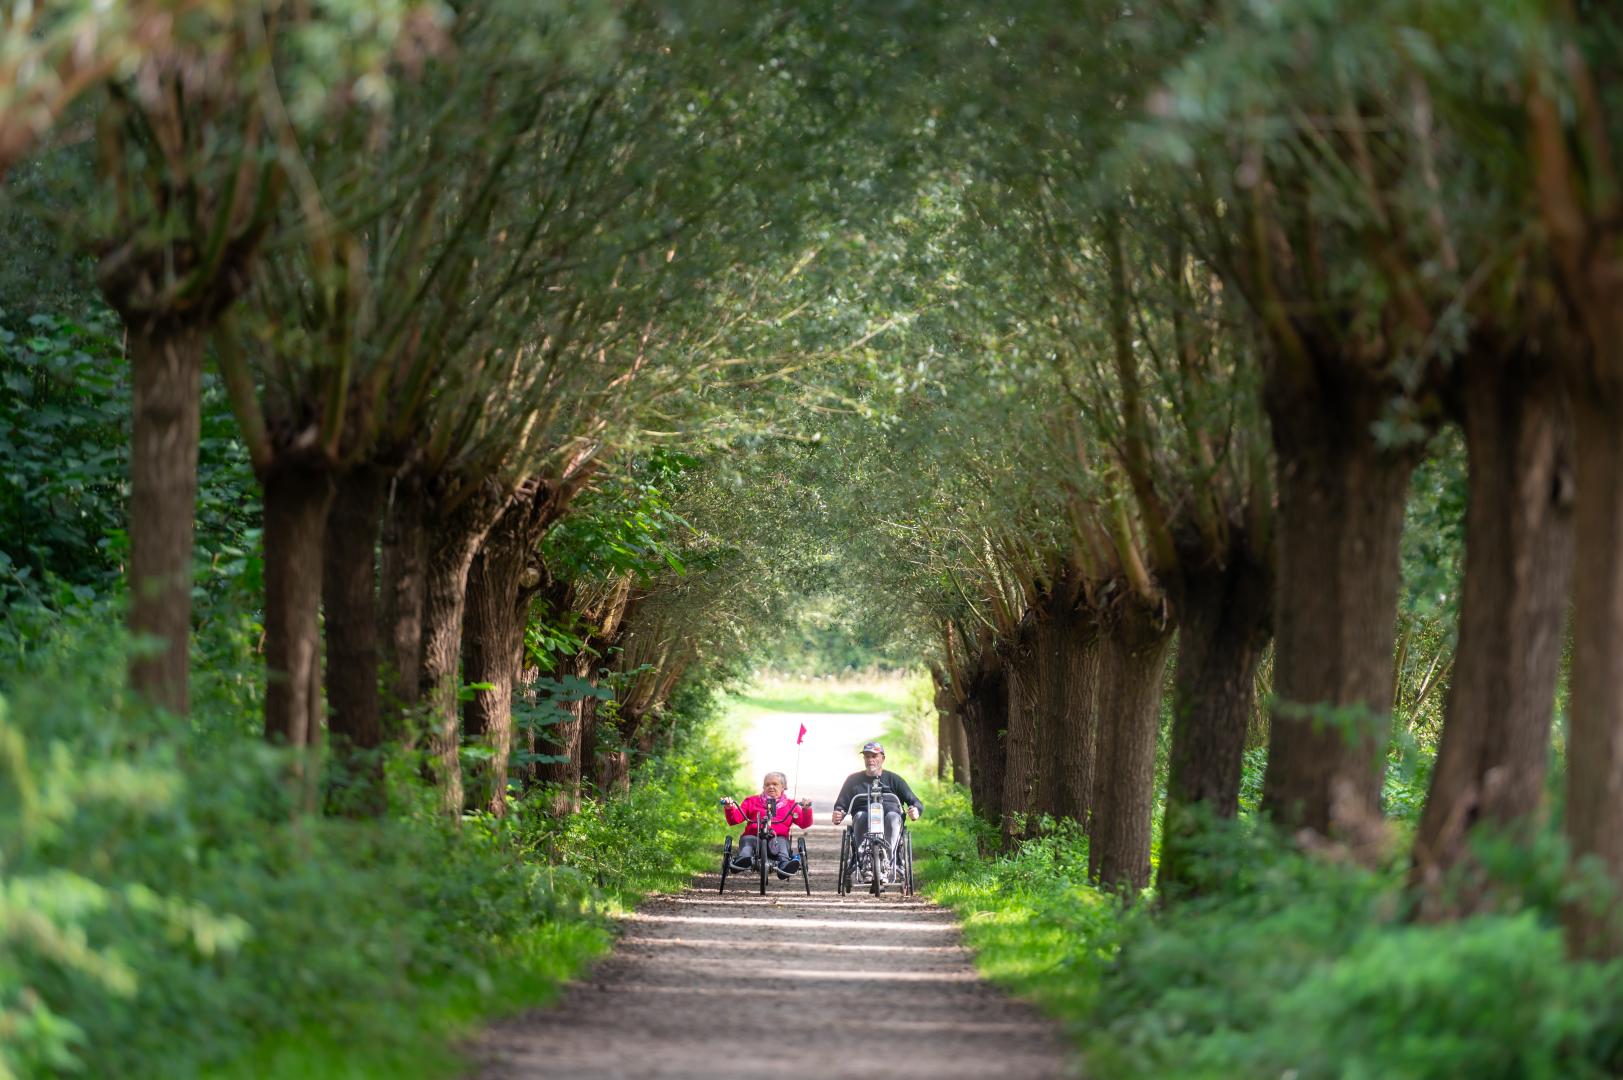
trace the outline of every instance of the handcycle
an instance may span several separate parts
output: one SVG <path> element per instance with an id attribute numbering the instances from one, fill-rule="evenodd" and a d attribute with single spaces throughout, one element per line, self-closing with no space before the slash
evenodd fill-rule
<path id="1" fill-rule="evenodd" d="M 846 808 L 846 825 L 842 833 L 837 892 L 842 895 L 853 893 L 857 875 L 862 873 L 873 896 L 881 896 L 894 869 L 895 883 L 901 886 L 903 895 L 912 896 L 914 891 L 912 842 L 900 801 L 892 792 L 884 791 L 878 778 L 873 778 L 867 792 L 860 792 L 853 797 L 851 806 Z M 891 852 L 885 836 L 885 815 L 892 809 L 901 816 L 901 831 L 895 852 Z M 858 836 L 855 827 L 857 814 L 871 806 L 875 809 L 865 814 L 867 825 L 862 835 Z"/>
<path id="2" fill-rule="evenodd" d="M 746 820 L 756 825 L 757 837 L 754 872 L 758 875 L 759 895 L 765 895 L 772 861 L 768 851 L 768 840 L 772 836 L 771 823 L 776 818 L 777 800 L 770 798 L 766 800 L 764 814 Z M 734 835 L 729 831 L 725 839 L 721 859 L 721 871 L 718 892 L 725 893 L 728 875 L 741 872 L 732 870 Z M 802 878 L 806 895 L 810 895 L 808 859 L 803 831 L 794 841 L 796 845 L 794 852 L 798 856 L 800 867 L 799 873 Z M 790 843 L 790 837 L 784 836 L 784 843 Z"/>

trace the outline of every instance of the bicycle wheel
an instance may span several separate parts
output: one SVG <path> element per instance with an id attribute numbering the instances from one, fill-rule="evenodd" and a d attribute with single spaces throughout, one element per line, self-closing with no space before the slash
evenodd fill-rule
<path id="1" fill-rule="evenodd" d="M 910 831 L 904 835 L 905 860 L 903 864 L 905 895 L 911 896 L 915 893 L 913 869 L 913 844 Z"/>
<path id="2" fill-rule="evenodd" d="M 849 830 L 842 830 L 840 855 L 837 867 L 837 895 L 845 895 L 848 890 L 847 886 L 850 855 L 850 835 Z"/>
<path id="3" fill-rule="evenodd" d="M 758 842 L 757 849 L 757 860 L 759 868 L 759 895 L 766 896 L 768 876 L 768 864 L 771 860 L 768 853 L 768 846 L 763 836 Z"/>
<path id="4" fill-rule="evenodd" d="M 811 893 L 809 882 L 809 869 L 804 834 L 798 840 L 798 853 L 800 860 L 801 872 L 806 895 L 810 897 Z"/>
<path id="5" fill-rule="evenodd" d="M 869 847 L 869 869 L 871 880 L 871 894 L 876 897 L 881 895 L 883 890 L 881 871 L 881 846 L 876 839 Z"/>
<path id="6" fill-rule="evenodd" d="M 726 882 L 730 867 L 732 852 L 733 837 L 729 834 L 726 838 L 722 855 L 719 892 L 724 894 Z"/>

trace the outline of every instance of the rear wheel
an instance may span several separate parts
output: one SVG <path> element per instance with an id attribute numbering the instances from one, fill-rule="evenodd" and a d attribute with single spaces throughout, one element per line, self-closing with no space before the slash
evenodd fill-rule
<path id="1" fill-rule="evenodd" d="M 809 871 L 804 834 L 798 838 L 798 853 L 806 896 L 811 896 L 809 881 Z"/>
<path id="2" fill-rule="evenodd" d="M 907 832 L 904 836 L 904 847 L 905 851 L 903 867 L 905 894 L 909 896 L 914 895 L 913 856 L 913 845 L 911 834 Z"/>
<path id="3" fill-rule="evenodd" d="M 841 836 L 841 847 L 839 859 L 837 866 L 837 895 L 843 895 L 848 892 L 848 879 L 850 856 L 850 830 L 843 830 Z"/>
<path id="4" fill-rule="evenodd" d="M 722 854 L 720 884 L 718 892 L 724 893 L 732 855 L 733 837 L 728 833 L 724 843 L 724 849 Z"/>

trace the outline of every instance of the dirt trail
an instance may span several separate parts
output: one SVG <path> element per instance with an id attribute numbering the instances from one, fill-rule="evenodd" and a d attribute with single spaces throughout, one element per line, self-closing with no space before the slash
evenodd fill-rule
<path id="1" fill-rule="evenodd" d="M 833 791 L 852 765 L 801 788 L 813 800 L 818 824 L 807 834 L 812 895 L 806 896 L 799 878 L 770 882 L 764 898 L 755 879 L 730 880 L 723 897 L 715 873 L 700 877 L 682 894 L 652 899 L 627 920 L 623 937 L 611 955 L 569 988 L 554 1006 L 512 1019 L 489 1030 L 474 1047 L 480 1078 L 707 1078 L 779 1074 L 824 1077 L 851 1075 L 948 1080 L 988 1077 L 1021 1080 L 1075 1075 L 1055 1025 L 979 978 L 949 912 L 916 898 L 835 895 L 840 830 L 828 823 Z M 856 732 L 875 717 L 825 717 Z"/>

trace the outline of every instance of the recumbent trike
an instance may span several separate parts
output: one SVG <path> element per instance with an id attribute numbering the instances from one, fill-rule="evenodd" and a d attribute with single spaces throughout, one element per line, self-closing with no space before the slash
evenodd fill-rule
<path id="1" fill-rule="evenodd" d="M 880 896 L 888 884 L 900 885 L 903 895 L 914 895 L 912 844 L 906 816 L 896 795 L 883 789 L 880 779 L 873 778 L 868 791 L 856 794 L 847 810 L 846 824 L 842 834 L 840 864 L 837 889 L 841 895 L 852 893 L 857 884 L 866 885 L 874 896 Z M 901 818 L 901 829 L 895 851 L 891 851 L 885 835 L 885 818 L 892 811 Z M 864 815 L 866 826 L 859 836 L 856 826 L 858 814 Z M 870 805 L 876 809 L 871 813 L 864 813 Z"/>
<path id="2" fill-rule="evenodd" d="M 766 894 L 769 873 L 773 870 L 769 849 L 769 839 L 772 835 L 771 823 L 776 817 L 778 801 L 772 798 L 767 798 L 764 814 L 748 819 L 748 823 L 755 824 L 758 838 L 752 871 L 737 871 L 731 869 L 734 855 L 734 836 L 730 831 L 725 838 L 721 859 L 721 872 L 718 892 L 724 893 L 729 875 L 745 872 L 751 872 L 758 875 L 760 896 Z M 810 895 L 808 860 L 803 831 L 794 841 L 800 865 L 799 874 L 802 878 L 806 895 Z M 784 836 L 783 843 L 790 843 L 790 837 Z"/>

